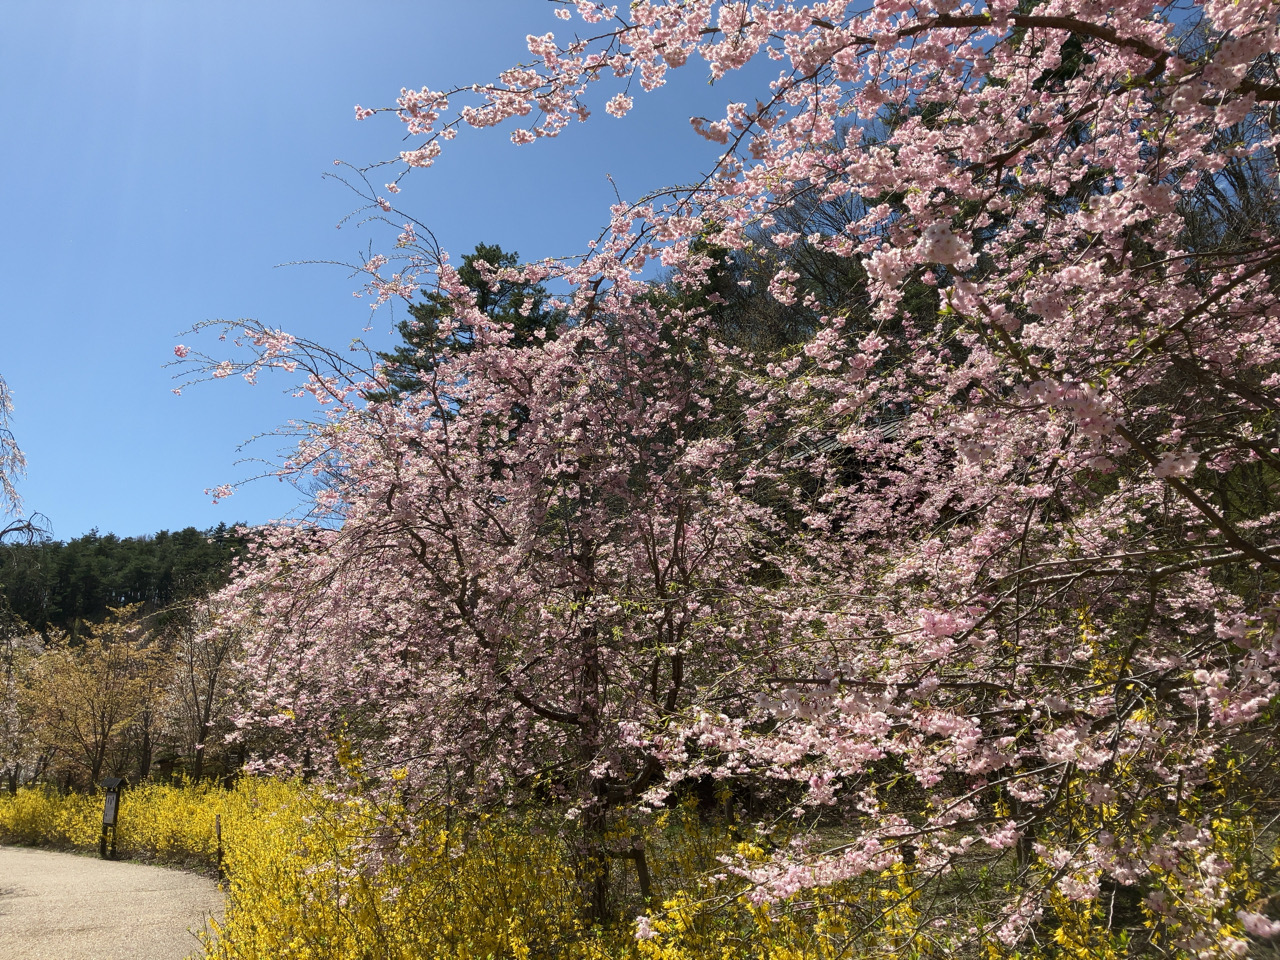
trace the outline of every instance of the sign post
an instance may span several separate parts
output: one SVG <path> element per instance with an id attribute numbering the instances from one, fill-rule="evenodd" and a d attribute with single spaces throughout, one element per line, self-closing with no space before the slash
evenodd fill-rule
<path id="1" fill-rule="evenodd" d="M 104 859 L 116 859 L 116 835 L 120 796 L 120 791 L 125 781 L 119 778 L 107 778 L 102 781 L 102 786 L 105 792 L 102 826 L 99 849 L 100 857 Z M 110 830 L 110 854 L 108 858 L 108 830 Z"/>

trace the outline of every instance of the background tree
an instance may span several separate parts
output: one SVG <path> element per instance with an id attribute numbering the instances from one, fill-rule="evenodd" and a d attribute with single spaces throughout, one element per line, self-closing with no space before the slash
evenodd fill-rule
<path id="1" fill-rule="evenodd" d="M 471 350 L 474 344 L 474 329 L 470 324 L 455 317 L 455 305 L 449 296 L 437 291 L 428 291 L 422 300 L 408 305 L 410 319 L 397 323 L 397 329 L 404 343 L 390 352 L 379 352 L 377 357 L 386 364 L 387 389 L 369 392 L 368 398 L 373 401 L 385 401 L 419 393 L 444 358 Z M 518 347 L 529 344 L 536 336 L 552 336 L 562 316 L 547 306 L 548 294 L 541 284 L 512 278 L 509 273 L 519 264 L 518 253 L 503 251 L 501 246 L 479 243 L 473 252 L 463 256 L 457 279 L 471 292 L 475 308 L 493 323 L 506 325 L 510 332 L 512 345 Z"/>
<path id="2" fill-rule="evenodd" d="M 78 640 L 86 622 L 103 620 L 111 607 L 136 606 L 140 615 L 165 619 L 164 611 L 186 599 L 203 595 L 225 584 L 235 557 L 243 550 L 243 540 L 234 527 L 222 525 L 204 532 L 190 527 L 177 532 L 161 531 L 149 537 L 123 538 L 94 531 L 72 540 L 0 544 L 0 591 L 17 615 L 40 632 L 59 628 Z"/>
<path id="3" fill-rule="evenodd" d="M 153 709 L 160 663 L 150 632 L 136 622 L 134 608 L 111 609 L 105 622 L 91 625 L 81 643 L 73 646 L 64 634 L 54 634 L 32 671 L 28 691 L 35 737 L 52 756 L 54 764 L 67 778 L 94 785 L 106 774 L 127 775 L 136 763 L 149 768 L 149 756 L 130 750 L 129 730 L 137 724 L 149 722 L 148 713 Z M 148 730 L 132 745 L 146 748 Z"/>

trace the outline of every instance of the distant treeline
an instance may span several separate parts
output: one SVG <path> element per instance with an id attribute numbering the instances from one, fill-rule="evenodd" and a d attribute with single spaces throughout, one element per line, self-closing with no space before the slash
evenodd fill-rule
<path id="1" fill-rule="evenodd" d="M 141 603 L 144 614 L 162 610 L 173 603 L 214 590 L 226 582 L 234 558 L 244 549 L 244 541 L 229 526 L 222 524 L 205 532 L 192 527 L 176 532 L 163 531 L 151 536 L 123 538 L 95 531 L 73 540 L 0 545 L 0 595 L 15 615 L 40 632 L 58 627 L 77 637 L 84 622 L 102 620 L 109 608 Z"/>

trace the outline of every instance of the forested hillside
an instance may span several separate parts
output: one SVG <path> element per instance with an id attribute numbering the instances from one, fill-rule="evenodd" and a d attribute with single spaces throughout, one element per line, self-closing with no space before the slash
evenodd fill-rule
<path id="1" fill-rule="evenodd" d="M 101 620 L 110 608 L 140 604 L 140 614 L 154 613 L 184 599 L 208 593 L 226 583 L 232 561 L 245 543 L 230 526 L 222 525 L 204 532 L 191 527 L 175 532 L 161 531 L 151 536 L 128 538 L 94 532 L 68 541 L 0 544 L 0 592 L 14 614 L 42 633 L 53 627 L 67 631 L 74 638 L 81 634 L 84 622 Z"/>

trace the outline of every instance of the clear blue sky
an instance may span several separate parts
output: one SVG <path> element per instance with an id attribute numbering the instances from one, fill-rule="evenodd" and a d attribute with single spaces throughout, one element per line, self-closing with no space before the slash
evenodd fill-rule
<path id="1" fill-rule="evenodd" d="M 29 462 L 21 488 L 27 513 L 45 513 L 60 540 L 96 529 L 125 536 L 233 521 L 261 522 L 296 510 L 297 493 L 274 480 L 258 481 L 215 507 L 202 490 L 254 474 L 253 465 L 237 465 L 241 443 L 309 410 L 279 382 L 204 384 L 175 397 L 168 362 L 183 330 L 204 319 L 251 317 L 311 339 L 341 346 L 363 333 L 369 308 L 350 295 L 357 284 L 339 267 L 278 265 L 293 261 L 355 261 L 375 234 L 335 224 L 356 205 L 354 196 L 325 176 L 337 157 L 358 165 L 396 155 L 401 126 L 388 116 L 355 123 L 353 105 L 389 106 L 402 86 L 439 88 L 486 79 L 526 57 L 525 35 L 572 30 L 541 0 L 433 0 L 339 3 L 322 0 L 80 0 L 7 0 L 0 44 L 0 209 L 4 211 L 0 369 L 15 398 L 14 432 Z M 688 127 L 688 116 L 711 113 L 727 92 L 692 64 L 655 96 L 637 96 L 637 110 L 623 122 L 605 115 L 602 96 L 590 123 L 573 127 L 557 140 L 517 149 L 498 131 L 464 132 L 433 170 L 414 172 L 399 199 L 403 208 L 433 228 L 455 258 L 485 240 L 532 257 L 577 252 L 607 219 L 611 173 L 625 199 L 692 176 L 715 155 Z M 390 344 L 390 317 L 378 316 L 367 339 L 376 346 Z M 268 439 L 255 452 L 270 457 L 279 445 Z"/>

